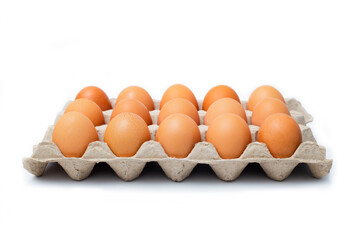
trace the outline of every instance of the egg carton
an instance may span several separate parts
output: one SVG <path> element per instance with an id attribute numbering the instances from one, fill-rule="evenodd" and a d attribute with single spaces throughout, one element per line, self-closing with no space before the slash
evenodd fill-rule
<path id="1" fill-rule="evenodd" d="M 96 163 L 106 162 L 123 181 L 131 181 L 139 177 L 147 162 L 157 162 L 168 177 L 172 180 L 178 182 L 188 177 L 197 164 L 208 164 L 213 170 L 220 180 L 233 181 L 238 177 L 249 163 L 258 163 L 262 168 L 268 177 L 274 180 L 281 181 L 287 178 L 298 164 L 303 163 L 307 164 L 314 178 L 320 178 L 329 174 L 332 164 L 332 160 L 326 159 L 326 148 L 317 144 L 311 130 L 306 124 L 312 121 L 312 117 L 295 98 L 285 100 L 293 118 L 297 121 L 301 130 L 303 141 L 291 157 L 280 159 L 272 156 L 265 144 L 256 141 L 259 127 L 253 125 L 249 125 L 252 141 L 238 159 L 221 159 L 215 148 L 212 144 L 205 141 L 207 126 L 202 124 L 206 112 L 202 110 L 199 111 L 201 125 L 199 127 L 202 142 L 197 143 L 189 155 L 185 158 L 172 158 L 167 155 L 161 145 L 155 141 L 156 132 L 158 128 L 156 124 L 150 125 L 151 140 L 144 143 L 133 157 L 116 157 L 104 141 L 104 134 L 111 115 L 112 110 L 103 111 L 106 124 L 96 128 L 100 140 L 90 143 L 82 158 L 69 158 L 64 156 L 55 143 L 51 142 L 54 125 L 49 126 L 41 143 L 34 146 L 32 157 L 22 159 L 24 168 L 34 175 L 39 176 L 43 174 L 48 163 L 57 162 L 73 180 L 83 180 L 90 175 Z M 153 123 L 157 123 L 157 117 L 159 113 L 159 101 L 154 99 L 155 111 L 150 111 Z M 251 111 L 246 111 L 248 122 L 251 122 Z M 55 121 L 63 114 L 70 101 L 58 115 Z M 111 99 L 113 107 L 116 99 Z M 201 110 L 202 102 L 198 101 Z M 241 103 L 246 107 L 246 101 Z"/>

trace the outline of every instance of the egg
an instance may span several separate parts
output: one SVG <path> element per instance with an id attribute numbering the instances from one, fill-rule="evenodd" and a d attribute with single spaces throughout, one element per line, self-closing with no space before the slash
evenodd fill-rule
<path id="1" fill-rule="evenodd" d="M 239 116 L 235 114 L 231 113 L 225 113 L 215 119 L 211 125 L 208 128 L 206 135 L 206 141 L 212 144 L 216 149 L 220 157 L 224 159 L 228 159 L 239 158 L 246 148 L 249 143 L 251 143 L 251 133 L 249 128 L 246 122 Z"/>
<path id="2" fill-rule="evenodd" d="M 198 125 L 200 124 L 200 120 L 198 112 L 194 105 L 189 101 L 185 99 L 181 98 L 177 98 L 169 101 L 164 105 L 160 112 L 158 116 L 158 120 L 157 122 L 159 126 L 163 120 L 167 117 L 175 113 L 182 113 L 192 118 L 196 123 Z"/>
<path id="3" fill-rule="evenodd" d="M 95 86 L 88 86 L 83 89 L 77 94 L 76 99 L 86 98 L 87 99 L 91 100 L 97 104 L 101 109 L 102 111 L 106 111 L 107 110 L 112 109 L 111 103 L 108 97 L 104 91 L 99 88 Z"/>
<path id="4" fill-rule="evenodd" d="M 84 99 L 78 99 L 70 103 L 67 107 L 65 111 L 65 113 L 75 111 L 75 112 L 79 112 L 83 114 L 91 120 L 95 126 L 97 126 L 105 124 L 104 116 L 102 111 L 100 107 L 94 102 L 88 99 L 82 98 Z"/>
<path id="5" fill-rule="evenodd" d="M 271 97 L 276 98 L 280 100 L 285 103 L 285 101 L 282 95 L 278 90 L 271 86 L 265 85 L 264 85 L 255 89 L 250 96 L 247 103 L 247 110 L 253 111 L 256 105 L 262 101 L 264 99 L 268 97 Z"/>
<path id="6" fill-rule="evenodd" d="M 221 98 L 215 102 L 211 105 L 206 113 L 204 120 L 205 125 L 209 125 L 219 116 L 225 113 L 233 113 L 240 116 L 246 122 L 247 122 L 247 118 L 245 110 L 239 102 L 231 98 Z"/>
<path id="7" fill-rule="evenodd" d="M 68 112 L 61 116 L 56 123 L 53 130 L 52 136 L 52 140 L 58 147 L 65 157 L 81 157 L 85 152 L 89 144 L 90 143 L 98 140 L 97 132 L 94 125 L 90 119 L 83 114 L 78 112 Z"/>
<path id="8" fill-rule="evenodd" d="M 165 151 L 169 157 L 179 158 L 183 158 L 187 157 L 194 147 L 196 143 L 201 141 L 200 132 L 198 126 L 193 119 L 186 115 L 181 113 L 175 113 L 166 118 L 161 124 L 158 129 L 156 135 L 156 139 L 162 146 Z"/>
<path id="9" fill-rule="evenodd" d="M 147 108 L 144 104 L 139 101 L 135 99 L 126 99 L 119 101 L 114 108 L 110 118 L 110 121 L 119 114 L 121 113 L 128 112 L 134 113 L 141 117 L 146 123 L 147 125 L 151 125 L 152 123 L 152 119 L 149 112 Z"/>
<path id="10" fill-rule="evenodd" d="M 138 86 L 130 86 L 121 91 L 117 98 L 115 105 L 122 100 L 129 98 L 131 99 L 135 99 L 139 101 L 145 105 L 149 111 L 150 111 L 154 110 L 154 104 L 153 100 L 148 92 L 144 89 Z"/>
<path id="11" fill-rule="evenodd" d="M 277 113 L 270 116 L 264 120 L 259 129 L 257 140 L 260 142 L 265 143 L 271 154 L 276 158 L 288 158 L 292 156 L 302 141 L 302 136 L 301 131 L 297 122 L 293 118 L 286 114 L 282 113 Z"/>
<path id="12" fill-rule="evenodd" d="M 203 110 L 207 111 L 208 109 L 213 103 L 222 98 L 231 98 L 239 102 L 240 104 L 240 100 L 237 94 L 231 87 L 224 85 L 219 85 L 210 89 L 205 96 L 202 107 Z"/>
<path id="13" fill-rule="evenodd" d="M 278 99 L 274 98 L 266 98 L 256 105 L 252 113 L 251 124 L 258 126 L 261 126 L 262 122 L 268 117 L 273 114 L 278 113 L 282 113 L 286 114 L 290 116 L 290 113 L 285 103 Z"/>
<path id="14" fill-rule="evenodd" d="M 199 109 L 197 100 L 196 99 L 192 91 L 187 87 L 181 84 L 177 84 L 170 86 L 164 93 L 160 102 L 160 109 L 169 101 L 176 98 L 182 98 L 186 99 L 192 103 L 198 111 L 198 109 Z"/>
<path id="15" fill-rule="evenodd" d="M 104 142 L 106 142 L 111 150 L 116 156 L 121 157 L 130 157 L 136 154 L 136 153 L 143 143 L 150 140 L 150 133 L 148 127 L 146 123 L 141 117 L 136 114 L 127 112 L 128 113 L 120 113 L 110 121 L 105 131 L 104 138 Z"/>

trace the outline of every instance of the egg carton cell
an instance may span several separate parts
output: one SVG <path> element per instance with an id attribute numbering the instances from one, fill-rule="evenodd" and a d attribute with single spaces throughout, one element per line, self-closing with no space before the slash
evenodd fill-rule
<path id="1" fill-rule="evenodd" d="M 220 180 L 233 181 L 238 177 L 249 163 L 258 163 L 269 178 L 279 181 L 286 179 L 297 165 L 301 163 L 307 164 L 313 176 L 319 178 L 326 176 L 330 171 L 332 164 L 332 160 L 326 158 L 326 148 L 317 144 L 311 130 L 306 124 L 312 121 L 312 117 L 295 98 L 285 99 L 292 116 L 298 123 L 301 130 L 303 141 L 291 157 L 279 159 L 272 156 L 264 143 L 257 142 L 257 134 L 259 127 L 253 125 L 249 126 L 252 138 L 252 142 L 247 147 L 240 157 L 235 159 L 221 159 L 215 148 L 211 143 L 205 142 L 205 137 L 207 129 L 207 125 L 202 125 L 205 111 L 199 110 L 201 122 L 199 126 L 202 142 L 197 143 L 189 155 L 185 158 L 174 158 L 168 157 L 161 145 L 154 140 L 158 126 L 154 124 L 148 126 L 151 134 L 151 140 L 144 143 L 133 157 L 116 157 L 103 140 L 107 125 L 97 126 L 96 129 L 100 140 L 89 144 L 82 158 L 69 158 L 64 156 L 55 143 L 51 141 L 54 126 L 49 126 L 42 142 L 35 146 L 31 157 L 22 159 L 24 168 L 34 175 L 39 176 L 43 174 L 48 163 L 57 162 L 73 180 L 82 180 L 88 177 L 97 163 L 106 162 L 123 181 L 131 181 L 139 177 L 147 162 L 157 162 L 168 177 L 174 181 L 181 181 L 188 177 L 197 164 L 206 164 L 211 167 Z M 155 124 L 157 120 L 159 101 L 154 100 L 156 110 L 150 112 Z M 109 122 L 112 110 L 103 111 L 105 118 L 105 123 Z M 63 114 L 68 102 L 58 115 L 55 121 Z M 246 111 L 249 123 L 251 116 L 251 111 Z M 110 100 L 114 107 L 115 99 Z M 202 102 L 198 101 L 201 110 Z M 246 107 L 246 101 L 241 103 Z"/>

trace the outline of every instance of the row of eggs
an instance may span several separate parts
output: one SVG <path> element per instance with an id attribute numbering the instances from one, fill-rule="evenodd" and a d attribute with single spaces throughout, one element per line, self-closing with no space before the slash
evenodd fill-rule
<path id="1" fill-rule="evenodd" d="M 229 87 L 222 84 L 211 89 L 204 98 L 202 109 L 206 111 L 204 122 L 208 127 L 206 135 L 206 141 L 212 143 L 222 158 L 227 159 L 238 158 L 252 140 L 245 112 L 235 91 Z M 169 157 L 184 158 L 190 153 L 196 143 L 201 141 L 199 127 L 200 121 L 198 112 L 199 108 L 197 100 L 189 88 L 180 84 L 175 84 L 167 89 L 160 102 L 160 110 L 157 123 L 159 127 L 156 134 L 156 139 L 162 146 Z M 53 133 L 52 140 L 66 157 L 81 157 L 90 143 L 99 139 L 95 127 L 106 123 L 102 112 L 112 108 L 109 98 L 100 88 L 92 86 L 83 89 L 76 95 L 76 100 L 69 104 L 64 113 L 55 125 Z M 152 122 L 149 112 L 155 109 L 153 100 L 145 89 L 136 86 L 132 86 L 125 89 L 119 94 L 103 139 L 117 157 L 129 157 L 134 155 L 143 143 L 150 140 L 150 133 L 148 127 Z M 297 123 L 290 115 L 284 99 L 280 92 L 271 86 L 261 86 L 252 93 L 247 104 L 247 110 L 253 111 L 251 124 L 260 126 L 257 140 L 266 144 L 271 154 L 277 158 L 287 158 L 293 154 L 302 141 L 301 132 Z"/>

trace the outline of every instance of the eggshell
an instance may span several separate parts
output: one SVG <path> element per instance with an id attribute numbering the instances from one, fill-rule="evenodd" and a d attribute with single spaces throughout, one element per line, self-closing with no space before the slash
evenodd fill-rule
<path id="1" fill-rule="evenodd" d="M 75 112 L 79 112 L 83 114 L 91 120 L 95 126 L 99 126 L 105 124 L 104 116 L 102 111 L 100 107 L 94 102 L 88 99 L 82 98 L 83 99 L 78 99 L 70 103 L 67 107 L 65 111 L 65 113 L 75 111 Z"/>
<path id="2" fill-rule="evenodd" d="M 255 89 L 250 96 L 247 103 L 247 110 L 253 111 L 256 105 L 262 101 L 264 99 L 270 97 L 276 98 L 280 100 L 285 103 L 285 101 L 282 95 L 278 90 L 271 86 L 265 85 L 264 85 Z"/>
<path id="3" fill-rule="evenodd" d="M 138 86 L 130 86 L 121 91 L 117 98 L 115 105 L 119 102 L 123 100 L 128 98 L 133 99 L 135 99 L 139 101 L 145 105 L 149 111 L 155 110 L 154 109 L 154 103 L 149 93 L 144 89 Z"/>
<path id="4" fill-rule="evenodd" d="M 158 130 L 156 134 L 156 139 L 162 146 L 169 157 L 182 158 L 187 157 L 194 147 L 196 143 L 201 141 L 201 137 L 199 129 L 197 125 L 193 119 L 186 115 L 181 113 L 175 113 L 166 118 L 159 126 Z"/>
<path id="5" fill-rule="evenodd" d="M 204 120 L 205 125 L 209 125 L 219 116 L 225 113 L 233 113 L 240 116 L 246 122 L 247 122 L 247 118 L 245 110 L 239 102 L 231 98 L 221 98 L 215 102 L 211 105 L 206 113 Z"/>
<path id="6" fill-rule="evenodd" d="M 128 112 L 134 113 L 138 115 L 145 121 L 147 125 L 151 125 L 152 124 L 152 120 L 149 112 L 145 105 L 143 104 L 139 101 L 135 99 L 126 99 L 119 101 L 114 108 L 110 118 L 110 121 L 119 114 L 121 113 Z"/>
<path id="7" fill-rule="evenodd" d="M 277 113 L 270 116 L 264 120 L 259 129 L 258 136 L 257 140 L 266 144 L 271 154 L 276 158 L 287 158 L 292 156 L 302 141 L 302 136 L 301 131 L 299 126 L 293 118 L 286 114 L 282 113 Z"/>
<path id="8" fill-rule="evenodd" d="M 110 121 L 105 131 L 104 140 L 115 155 L 119 157 L 129 157 L 135 155 L 138 150 L 143 143 L 150 140 L 150 133 L 147 125 L 145 121 L 135 113 L 126 113 L 120 113 Z"/>
<path id="9" fill-rule="evenodd" d="M 59 118 L 54 127 L 52 136 L 52 140 L 58 147 L 65 157 L 81 157 L 84 153 L 90 143 L 98 140 L 97 132 L 94 125 L 90 119 L 83 114 L 75 111 L 66 113 Z"/>
<path id="10" fill-rule="evenodd" d="M 198 109 L 199 109 L 197 100 L 196 99 L 193 93 L 190 89 L 185 86 L 181 84 L 176 84 L 171 86 L 170 86 L 164 93 L 160 102 L 160 109 L 169 101 L 176 98 L 182 98 L 186 99 L 192 103 L 198 111 Z"/>
<path id="11" fill-rule="evenodd" d="M 219 85 L 210 89 L 207 93 L 204 99 L 202 107 L 203 110 L 207 111 L 212 104 L 218 100 L 222 98 L 231 98 L 239 102 L 240 104 L 240 100 L 239 97 L 235 91 L 230 87 L 225 85 Z"/>
<path id="12" fill-rule="evenodd" d="M 225 113 L 215 119 L 212 123 L 208 128 L 206 135 L 206 141 L 213 144 L 221 158 L 226 159 L 231 159 L 240 157 L 243 152 L 251 141 L 251 133 L 249 128 L 247 124 L 244 119 L 237 115 L 232 113 Z"/>
<path id="13" fill-rule="evenodd" d="M 88 86 L 83 89 L 77 94 L 76 99 L 86 98 L 94 102 L 104 111 L 111 109 L 112 109 L 111 103 L 108 97 L 104 91 L 97 87 L 93 86 Z"/>
<path id="14" fill-rule="evenodd" d="M 164 105 L 160 112 L 158 116 L 158 120 L 157 124 L 160 125 L 163 120 L 167 117 L 175 113 L 182 113 L 192 118 L 196 123 L 198 125 L 200 124 L 200 120 L 198 112 L 194 105 L 189 101 L 185 99 L 181 98 L 177 98 L 169 101 Z"/>
<path id="15" fill-rule="evenodd" d="M 251 121 L 252 125 L 261 126 L 262 122 L 268 117 L 273 114 L 278 113 L 282 113 L 286 114 L 290 116 L 290 113 L 285 103 L 278 99 L 274 98 L 266 98 L 256 105 L 253 111 Z"/>

